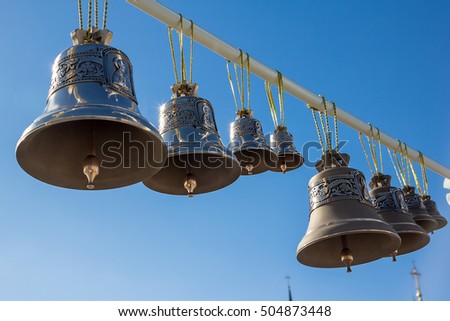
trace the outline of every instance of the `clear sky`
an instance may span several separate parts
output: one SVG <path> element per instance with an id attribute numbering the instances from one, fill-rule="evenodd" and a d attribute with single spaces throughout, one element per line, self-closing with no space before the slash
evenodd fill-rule
<path id="1" fill-rule="evenodd" d="M 0 166 L 2 181 L 0 185 L 0 300 L 287 300 L 286 275 L 290 275 L 294 300 L 412 300 L 415 292 L 411 271 L 413 260 L 422 274 L 421 282 L 424 300 L 450 300 L 450 228 L 446 227 L 432 235 L 430 244 L 417 252 L 402 256 L 394 264 L 387 258 L 353 268 L 351 275 L 343 269 L 320 269 L 303 266 L 296 261 L 296 248 L 308 225 L 308 181 L 317 171 L 307 165 L 285 175 L 269 172 L 251 177 L 242 177 L 232 185 L 213 193 L 200 195 L 192 198 L 159 194 L 140 184 L 108 191 L 78 191 L 55 187 L 34 179 L 21 169 L 15 160 L 15 146 L 22 132 L 44 109 L 49 88 L 53 59 L 71 44 L 69 33 L 79 26 L 76 0 L 54 1 L 0 1 L 1 51 L 0 87 L 3 115 Z M 200 26 L 316 93 L 324 95 L 364 121 L 370 122 L 392 136 L 397 137 L 444 165 L 450 166 L 449 129 L 449 104 L 450 2 L 446 0 L 399 0 L 361 1 L 357 0 L 211 1 L 204 0 L 174 1 L 164 0 L 163 4 L 191 19 Z M 156 125 L 159 105 L 170 98 L 170 86 L 174 82 L 166 26 L 123 1 L 110 1 L 108 27 L 115 33 L 111 45 L 124 51 L 133 63 L 136 92 L 142 114 Z M 212 102 L 223 141 L 229 142 L 229 125 L 234 118 L 234 103 L 228 83 L 224 59 L 197 44 L 194 59 L 194 81 L 199 84 L 199 95 Z M 301 152 L 306 143 L 317 139 L 311 115 L 304 103 L 286 94 L 285 101 L 288 126 Z M 252 80 L 252 107 L 267 133 L 273 129 L 262 80 L 254 76 Z M 369 180 L 370 174 L 355 131 L 341 124 L 339 137 L 348 141 L 343 150 L 352 156 L 351 166 L 362 170 Z M 442 177 L 429 171 L 430 193 L 444 216 L 450 219 L 450 207 L 446 204 Z M 385 171 L 392 174 L 394 184 L 399 186 L 385 152 Z M 314 160 L 319 153 L 313 150 L 309 159 Z"/>

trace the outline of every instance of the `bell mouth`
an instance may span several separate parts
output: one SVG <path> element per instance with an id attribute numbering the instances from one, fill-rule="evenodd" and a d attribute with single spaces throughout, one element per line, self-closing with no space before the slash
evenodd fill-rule
<path id="1" fill-rule="evenodd" d="M 242 169 L 241 175 L 254 175 L 262 173 L 276 168 L 278 160 L 277 155 L 268 147 L 252 147 L 248 148 L 241 148 L 233 151 L 233 153 L 236 157 L 239 162 Z M 251 165 L 251 171 L 250 168 Z"/>
<path id="2" fill-rule="evenodd" d="M 297 169 L 298 168 L 302 166 L 304 162 L 304 159 L 300 153 L 293 153 L 291 154 L 284 154 L 278 155 L 278 160 L 276 168 L 271 168 L 270 170 L 274 172 L 286 172 Z M 285 167 L 285 169 L 282 168 L 283 164 Z"/>

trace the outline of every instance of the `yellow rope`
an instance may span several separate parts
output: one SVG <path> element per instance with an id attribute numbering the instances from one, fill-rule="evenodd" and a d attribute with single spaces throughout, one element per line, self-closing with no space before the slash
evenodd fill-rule
<path id="1" fill-rule="evenodd" d="M 425 195 L 429 195 L 428 192 L 428 181 L 427 176 L 425 163 L 423 154 L 419 151 L 419 156 L 422 173 L 422 179 L 424 187 L 423 185 L 423 191 Z"/>
<path id="2" fill-rule="evenodd" d="M 172 35 L 172 30 L 173 28 L 169 26 L 168 29 L 168 33 L 170 46 L 172 58 L 174 72 L 176 84 L 180 83 L 179 82 L 179 79 L 178 74 L 176 61 L 174 47 Z"/>
<path id="3" fill-rule="evenodd" d="M 392 164 L 396 175 L 399 182 L 402 186 L 406 185 L 406 183 L 402 179 L 400 175 L 396 165 L 395 164 L 393 157 L 391 153 L 391 151 L 388 147 L 388 153 Z"/>
<path id="4" fill-rule="evenodd" d="M 336 105 L 332 100 L 331 102 L 333 106 L 333 116 L 334 120 L 335 138 L 335 149 L 337 153 L 339 151 L 339 147 L 338 130 L 338 125 L 337 110 Z"/>
<path id="5" fill-rule="evenodd" d="M 250 67 L 250 57 L 248 53 L 246 53 L 247 57 L 247 107 L 249 111 L 250 109 L 250 80 L 251 76 Z"/>
<path id="6" fill-rule="evenodd" d="M 405 145 L 405 154 L 407 158 L 409 165 L 413 175 L 416 186 L 418 191 L 421 196 L 424 196 L 419 180 L 413 165 L 412 161 L 409 156 L 408 153 L 408 149 L 406 143 Z"/>
<path id="7" fill-rule="evenodd" d="M 280 114 L 280 125 L 284 127 L 286 126 L 285 118 L 284 105 L 284 90 L 283 77 L 281 73 L 282 72 L 277 71 L 278 91 L 278 95 Z"/>
<path id="8" fill-rule="evenodd" d="M 311 109 L 312 114 L 314 121 L 316 129 L 316 130 L 321 148 L 322 149 L 322 153 L 325 153 L 325 150 L 321 133 L 319 126 L 319 122 L 318 122 L 315 110 L 311 105 L 307 104 L 307 107 Z"/>
<path id="9" fill-rule="evenodd" d="M 88 23 L 87 28 L 90 29 L 91 25 L 92 8 L 92 0 L 89 0 L 88 3 Z"/>
<path id="10" fill-rule="evenodd" d="M 182 82 L 184 83 L 186 80 L 186 68 L 184 55 L 184 51 L 183 38 L 184 38 L 183 23 L 184 20 L 182 15 L 180 14 L 179 13 L 180 19 L 180 23 L 179 42 L 180 49 L 181 63 L 181 68 Z"/>
<path id="11" fill-rule="evenodd" d="M 321 96 L 324 109 L 324 115 L 326 127 L 326 130 L 324 127 L 324 134 L 326 138 L 326 140 L 327 150 L 331 152 L 332 148 L 331 143 L 330 130 L 328 116 L 327 105 L 326 100 L 324 96 Z"/>
<path id="12" fill-rule="evenodd" d="M 384 167 L 383 162 L 382 149 L 381 138 L 381 134 L 379 128 L 377 128 L 377 133 L 379 149 L 379 153 L 380 157 L 379 159 L 380 161 L 380 165 L 381 173 L 384 173 Z"/>
<path id="13" fill-rule="evenodd" d="M 230 85 L 234 101 L 236 109 L 237 112 L 239 108 L 238 105 L 238 101 L 237 103 L 234 87 L 233 82 L 229 68 L 229 66 L 230 60 L 229 62 L 228 60 L 226 65 L 228 78 Z"/>
<path id="14" fill-rule="evenodd" d="M 368 164 L 370 172 L 371 172 L 372 176 L 374 175 L 374 172 L 372 168 L 372 165 L 369 158 L 367 151 L 366 151 L 364 143 L 362 137 L 362 133 L 360 132 L 358 132 L 358 136 L 361 144 L 362 149 Z M 370 150 L 370 145 L 369 148 Z"/>
<path id="15" fill-rule="evenodd" d="M 190 81 L 188 82 L 192 83 L 193 79 L 193 65 L 194 43 L 194 24 L 193 20 L 190 20 L 191 24 L 190 28 L 191 32 L 190 51 Z"/>
<path id="16" fill-rule="evenodd" d="M 79 29 L 83 30 L 83 21 L 82 8 L 82 4 L 81 0 L 78 0 L 78 6 L 79 22 Z"/>
<path id="17" fill-rule="evenodd" d="M 371 135 L 370 140 L 368 136 L 366 136 L 368 142 L 369 148 L 369 149 L 373 163 L 375 172 L 375 174 L 379 172 L 378 169 L 378 165 L 376 151 L 376 146 L 374 142 L 374 138 L 373 127 L 369 122 Z"/>
<path id="18" fill-rule="evenodd" d="M 103 25 L 102 29 L 106 29 L 107 20 L 108 4 L 108 0 L 105 0 L 104 3 L 103 21 Z"/>
<path id="19" fill-rule="evenodd" d="M 272 89 L 271 88 L 271 84 L 267 81 L 265 81 L 265 89 L 268 102 L 274 126 L 276 129 L 278 126 L 278 121 L 277 117 L 276 108 L 273 97 Z"/>

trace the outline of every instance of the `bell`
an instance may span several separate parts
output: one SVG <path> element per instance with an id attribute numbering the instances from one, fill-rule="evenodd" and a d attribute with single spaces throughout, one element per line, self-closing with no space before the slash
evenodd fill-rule
<path id="1" fill-rule="evenodd" d="M 36 119 L 23 133 L 17 144 L 16 153 L 17 161 L 26 172 L 37 179 L 56 186 L 77 189 L 108 189 L 131 185 L 153 175 L 163 166 L 167 152 L 159 132 L 139 112 L 135 95 L 132 76 L 132 66 L 127 56 L 122 51 L 108 46 L 113 34 L 107 30 L 101 30 L 91 27 L 89 31 L 76 29 L 72 34 L 73 46 L 63 51 L 55 60 L 52 71 L 52 78 L 46 107 L 43 114 Z"/>
<path id="2" fill-rule="evenodd" d="M 427 195 L 423 197 L 424 201 L 424 204 L 428 213 L 437 221 L 438 225 L 438 227 L 434 229 L 437 230 L 442 228 L 448 224 L 447 219 L 443 216 L 440 213 L 437 208 L 435 201 L 431 200 L 430 196 L 428 195 Z"/>
<path id="3" fill-rule="evenodd" d="M 373 176 L 369 185 L 371 189 L 369 193 L 373 204 L 376 210 L 383 220 L 391 225 L 401 238 L 401 246 L 391 255 L 394 261 L 396 256 L 412 252 L 417 250 L 423 247 L 429 243 L 430 238 L 426 231 L 415 222 L 408 210 L 402 190 L 391 186 L 391 176 L 378 173 Z"/>
<path id="4" fill-rule="evenodd" d="M 271 168 L 272 171 L 277 172 L 281 172 L 284 174 L 288 171 L 290 171 L 300 167 L 303 164 L 304 160 L 302 156 L 296 149 L 293 140 L 293 136 L 288 132 L 286 127 L 279 126 L 274 133 L 270 135 L 270 145 L 272 149 L 276 154 L 278 158 L 277 164 L 275 168 Z"/>
<path id="5" fill-rule="evenodd" d="M 259 120 L 253 117 L 253 111 L 249 109 L 243 109 L 238 111 L 236 119 L 230 126 L 230 149 L 238 160 L 242 168 L 241 175 L 249 175 L 262 173 L 270 169 L 274 169 L 277 167 L 278 159 L 277 155 L 269 146 L 264 136 L 262 126 Z"/>
<path id="6" fill-rule="evenodd" d="M 439 225 L 434 217 L 428 213 L 423 200 L 420 195 L 415 193 L 415 188 L 410 186 L 404 186 L 403 191 L 405 195 L 405 200 L 408 207 L 409 211 L 412 215 L 415 222 L 419 225 L 426 231 L 429 233 L 437 229 Z"/>
<path id="7" fill-rule="evenodd" d="M 399 236 L 391 226 L 382 220 L 373 207 L 366 186 L 365 177 L 360 171 L 348 167 L 349 156 L 345 154 L 339 154 L 333 151 L 327 151 L 316 166 L 320 172 L 312 177 L 308 185 L 310 202 L 310 212 L 308 228 L 305 235 L 298 245 L 297 254 L 297 260 L 304 265 L 315 267 L 329 268 L 347 266 L 347 271 L 351 272 L 350 266 L 361 264 L 376 260 L 392 253 L 400 247 L 401 241 Z"/>
<path id="8" fill-rule="evenodd" d="M 191 197 L 195 194 L 205 193 L 220 189 L 233 183 L 240 176 L 240 167 L 238 162 L 231 152 L 223 145 L 218 132 L 211 103 L 206 99 L 198 97 L 197 93 L 198 85 L 191 83 L 183 82 L 172 86 L 173 97 L 160 107 L 159 128 L 160 132 L 168 148 L 168 158 L 163 168 L 155 175 L 143 182 L 147 187 L 162 193 L 180 195 L 187 195 Z"/>

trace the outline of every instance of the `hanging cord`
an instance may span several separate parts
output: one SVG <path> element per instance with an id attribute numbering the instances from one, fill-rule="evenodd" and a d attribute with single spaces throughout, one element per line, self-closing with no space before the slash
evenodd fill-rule
<path id="1" fill-rule="evenodd" d="M 408 186 L 408 180 L 407 182 L 405 163 L 404 165 L 403 151 L 402 144 L 400 140 L 398 140 L 399 144 L 400 160 L 397 152 L 395 152 L 395 158 L 398 168 L 401 179 L 401 184 L 402 182 L 403 186 Z"/>
<path id="2" fill-rule="evenodd" d="M 316 112 L 315 108 L 312 106 L 308 104 L 307 103 L 307 107 L 311 109 L 312 115 L 314 120 L 315 126 L 319 141 L 322 151 L 322 153 L 325 153 L 325 149 L 324 145 L 323 140 L 319 126 L 319 123 L 317 119 Z"/>
<path id="3" fill-rule="evenodd" d="M 381 137 L 381 133 L 378 127 L 377 129 L 376 127 L 377 131 L 377 137 L 379 149 L 379 155 L 380 167 L 381 173 L 384 173 L 384 168 L 383 161 L 382 150 Z"/>
<path id="4" fill-rule="evenodd" d="M 102 29 L 106 29 L 107 21 L 108 4 L 108 0 L 104 0 L 104 4 L 103 19 L 103 25 Z"/>
<path id="5" fill-rule="evenodd" d="M 241 49 L 239 49 L 240 53 L 240 75 L 239 73 L 236 64 L 234 64 L 234 68 L 237 85 L 238 91 L 239 97 L 240 95 L 241 109 L 245 111 L 245 106 L 244 87 L 244 76 L 243 67 L 244 63 L 243 58 L 243 53 Z M 240 82 L 239 80 L 240 77 Z"/>
<path id="6" fill-rule="evenodd" d="M 333 115 L 334 121 L 335 139 L 335 148 L 336 152 L 339 152 L 339 146 L 338 129 L 338 125 L 337 110 L 336 105 L 332 100 L 331 102 L 333 106 Z"/>
<path id="7" fill-rule="evenodd" d="M 169 26 L 168 29 L 168 33 L 170 46 L 172 58 L 175 80 L 177 84 L 179 83 L 179 79 L 178 75 L 177 66 L 175 55 L 173 40 L 172 33 L 173 28 Z"/>
<path id="8" fill-rule="evenodd" d="M 82 5 L 82 1 L 80 0 L 78 0 L 78 7 L 79 23 L 79 29 L 82 30 L 83 30 L 83 22 Z"/>
<path id="9" fill-rule="evenodd" d="M 89 30 L 91 26 L 92 10 L 92 0 L 89 0 L 88 3 L 88 23 L 87 27 Z"/>
<path id="10" fill-rule="evenodd" d="M 328 116 L 327 105 L 326 100 L 324 96 L 321 96 L 323 105 L 324 107 L 324 114 L 319 114 L 323 131 L 324 133 L 326 142 L 327 150 L 331 153 L 332 148 L 331 141 L 330 130 Z M 324 116 L 325 120 L 325 121 L 323 121 L 322 116 Z M 325 126 L 324 127 L 324 122 L 325 122 Z"/>
<path id="11" fill-rule="evenodd" d="M 94 10 L 95 14 L 95 27 L 98 28 L 98 0 L 95 0 L 95 12 Z"/>
<path id="12" fill-rule="evenodd" d="M 274 101 L 272 92 L 271 85 L 268 81 L 265 81 L 265 89 L 268 102 L 272 118 L 274 125 L 275 128 L 278 128 L 278 121 L 277 117 L 276 108 Z"/>
<path id="13" fill-rule="evenodd" d="M 427 176 L 425 163 L 423 154 L 419 151 L 419 157 L 421 168 L 422 176 L 423 188 L 423 192 L 425 196 L 428 196 L 428 181 Z"/>
<path id="14" fill-rule="evenodd" d="M 375 172 L 375 176 L 377 174 L 379 174 L 379 169 L 376 150 L 376 145 L 374 141 L 374 136 L 373 127 L 369 122 L 371 135 L 370 138 L 367 136 L 366 136 L 369 147 L 369 149 L 374 167 Z"/>
<path id="15" fill-rule="evenodd" d="M 179 13 L 180 19 L 180 23 L 179 42 L 180 49 L 181 63 L 181 70 L 182 82 L 183 84 L 186 80 L 186 68 L 184 55 L 183 34 L 183 16 L 180 14 Z"/>
<path id="16" fill-rule="evenodd" d="M 230 71 L 229 66 L 230 61 L 228 59 L 226 65 L 228 80 L 229 80 L 230 86 L 232 93 L 236 109 L 236 113 L 239 109 L 238 103 L 237 101 L 235 92 L 233 82 Z"/>
<path id="17" fill-rule="evenodd" d="M 280 127 L 285 128 L 286 128 L 285 116 L 284 105 L 284 92 L 283 77 L 281 73 L 282 72 L 277 71 L 278 91 L 278 95 L 280 114 Z"/>
<path id="18" fill-rule="evenodd" d="M 248 53 L 246 53 L 247 57 L 247 109 L 250 110 L 250 80 L 251 76 L 250 67 L 250 57 Z"/>
<path id="19" fill-rule="evenodd" d="M 401 186 L 405 186 L 406 185 L 405 182 L 400 175 L 399 170 L 395 164 L 394 158 L 393 157 L 389 148 L 387 148 L 389 156 L 395 172 L 397 178 Z"/>
<path id="20" fill-rule="evenodd" d="M 193 81 L 193 63 L 194 45 L 194 24 L 193 20 L 190 20 L 191 25 L 190 28 L 191 33 L 190 48 L 190 69 L 189 74 L 190 72 L 190 78 L 189 83 L 192 83 Z"/>
<path id="21" fill-rule="evenodd" d="M 405 151 L 405 155 L 409 164 L 416 186 L 420 196 L 424 196 L 423 190 L 422 189 L 417 175 L 412 162 L 411 158 L 409 157 L 407 145 L 405 144 L 404 143 Z"/>
<path id="22" fill-rule="evenodd" d="M 364 144 L 362 137 L 362 133 L 360 132 L 358 132 L 358 136 L 361 144 L 362 149 L 370 170 L 372 176 L 374 176 L 374 170 L 372 168 L 372 164 L 370 160 Z M 369 148 L 370 150 L 370 145 Z"/>
<path id="23" fill-rule="evenodd" d="M 399 148 L 401 155 L 401 166 L 404 177 L 404 180 L 407 186 L 411 186 L 411 170 L 409 166 L 408 165 L 407 159 L 408 159 L 407 155 L 407 151 L 403 148 L 403 144 L 406 148 L 406 144 L 403 143 L 399 140 L 398 139 L 399 144 Z M 399 163 L 398 158 L 397 161 Z"/>

